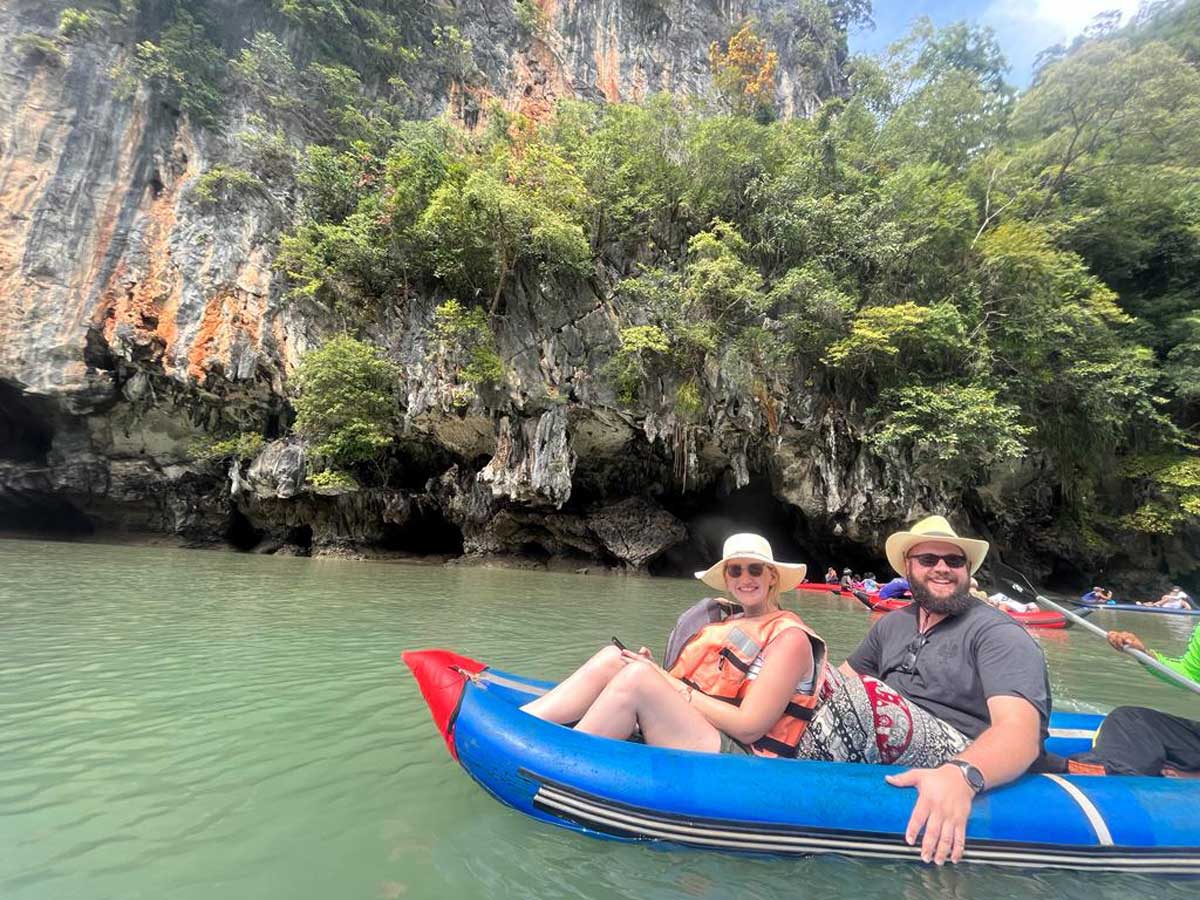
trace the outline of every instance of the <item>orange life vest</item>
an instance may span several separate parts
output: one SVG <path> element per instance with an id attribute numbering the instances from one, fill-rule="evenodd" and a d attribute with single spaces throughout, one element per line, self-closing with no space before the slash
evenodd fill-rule
<path id="1" fill-rule="evenodd" d="M 799 628 L 811 639 L 814 664 L 810 691 L 801 692 L 799 684 L 780 719 L 758 740 L 750 745 L 755 754 L 764 756 L 795 757 L 800 739 L 814 713 L 826 675 L 826 645 L 794 612 L 778 610 L 764 616 L 748 619 L 739 615 L 705 626 L 685 645 L 670 672 L 694 689 L 739 706 L 757 674 L 760 655 L 775 637 L 789 629 Z"/>

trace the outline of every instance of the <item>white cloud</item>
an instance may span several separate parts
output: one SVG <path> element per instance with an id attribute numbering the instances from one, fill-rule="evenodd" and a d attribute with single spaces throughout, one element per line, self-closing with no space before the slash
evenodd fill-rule
<path id="1" fill-rule="evenodd" d="M 1068 41 L 1089 25 L 1097 14 L 1111 10 L 1121 10 L 1126 22 L 1138 10 L 1139 0 L 994 0 L 981 17 L 984 22 L 999 27 L 1016 28 L 1026 32 L 1029 39 L 1047 44 Z"/>
<path id="2" fill-rule="evenodd" d="M 1123 22 L 1128 22 L 1138 8 L 1140 0 L 993 0 L 980 16 L 978 22 L 992 27 L 1012 67 L 1011 76 L 1018 87 L 1024 87 L 1031 76 L 1033 63 L 1039 52 L 1057 44 L 1067 44 L 1090 24 L 1097 14 L 1111 10 L 1123 12 Z"/>

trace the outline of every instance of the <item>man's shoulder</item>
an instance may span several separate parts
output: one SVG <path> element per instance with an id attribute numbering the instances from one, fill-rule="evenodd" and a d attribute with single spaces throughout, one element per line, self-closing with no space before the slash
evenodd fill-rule
<path id="1" fill-rule="evenodd" d="M 1041 646 L 1018 621 L 1006 612 L 980 601 L 968 614 L 967 626 L 976 640 L 1001 642 L 1012 647 L 1026 648 L 1042 655 Z"/>
<path id="2" fill-rule="evenodd" d="M 916 607 L 914 603 L 909 605 L 887 612 L 874 622 L 870 630 L 882 635 L 886 635 L 901 632 L 910 633 L 916 626 Z"/>

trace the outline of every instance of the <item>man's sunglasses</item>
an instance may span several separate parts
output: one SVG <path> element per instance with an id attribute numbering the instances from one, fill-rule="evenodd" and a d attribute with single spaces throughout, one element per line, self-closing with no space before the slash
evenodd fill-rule
<path id="1" fill-rule="evenodd" d="M 944 562 L 950 569 L 960 569 L 966 566 L 968 560 L 965 555 L 957 554 L 951 554 L 947 555 L 931 553 L 922 553 L 907 556 L 908 559 L 917 561 L 923 568 L 932 568 L 936 566 L 939 560 Z"/>
<path id="2" fill-rule="evenodd" d="M 760 563 L 746 564 L 745 569 L 751 577 L 757 578 L 762 576 L 766 565 Z M 725 569 L 725 574 L 729 577 L 735 579 L 740 578 L 743 572 L 743 566 L 740 564 L 728 564 Z"/>

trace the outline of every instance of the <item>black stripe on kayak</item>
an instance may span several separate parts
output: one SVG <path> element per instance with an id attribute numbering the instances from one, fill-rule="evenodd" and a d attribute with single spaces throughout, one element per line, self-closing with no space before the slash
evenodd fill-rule
<path id="1" fill-rule="evenodd" d="M 842 829 L 821 829 L 783 824 L 763 824 L 671 814 L 607 799 L 553 782 L 523 769 L 518 774 L 541 785 L 533 799 L 534 807 L 552 816 L 616 837 L 663 841 L 692 846 L 746 852 L 797 855 L 829 853 L 880 858 L 919 859 L 920 849 L 904 843 L 902 836 Z M 1195 848 L 1151 848 L 1111 846 L 1068 846 L 1043 843 L 971 839 L 964 853 L 964 861 L 1027 868 L 1071 868 L 1099 871 L 1129 871 L 1164 874 L 1200 874 L 1200 852 Z"/>

